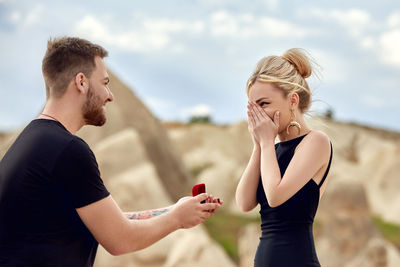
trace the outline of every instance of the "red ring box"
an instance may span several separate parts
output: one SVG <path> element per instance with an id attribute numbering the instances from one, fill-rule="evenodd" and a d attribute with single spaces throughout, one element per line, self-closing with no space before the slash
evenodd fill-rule
<path id="1" fill-rule="evenodd" d="M 205 193 L 206 191 L 205 184 L 203 183 L 199 184 L 197 184 L 193 186 L 192 191 L 192 196 L 197 196 L 199 194 Z M 205 201 L 200 202 L 203 203 L 205 203 Z"/>

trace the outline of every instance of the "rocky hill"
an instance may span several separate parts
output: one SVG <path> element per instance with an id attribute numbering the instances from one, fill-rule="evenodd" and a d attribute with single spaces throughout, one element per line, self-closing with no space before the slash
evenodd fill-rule
<path id="1" fill-rule="evenodd" d="M 247 214 L 240 213 L 234 202 L 234 194 L 237 183 L 246 165 L 252 149 L 246 121 L 231 125 L 160 123 L 121 81 L 113 76 L 112 89 L 121 100 L 109 105 L 107 126 L 101 128 L 86 127 L 78 133 L 91 145 L 97 158 L 105 184 L 123 210 L 143 210 L 156 208 L 174 203 L 178 195 L 190 194 L 188 185 L 200 182 L 207 183 L 207 191 L 224 199 L 223 212 L 249 218 L 258 218 L 258 208 Z M 383 233 L 375 221 L 389 222 L 395 226 L 400 224 L 400 134 L 358 125 L 311 117 L 309 121 L 311 128 L 326 132 L 331 139 L 334 147 L 333 165 L 329 176 L 327 189 L 321 201 L 314 228 L 317 250 L 322 266 L 332 267 L 385 266 L 395 267 L 400 266 L 399 243 L 397 248 Z M 113 257 L 100 247 L 96 261 L 96 267 L 131 266 L 150 267 L 207 266 L 212 267 L 253 266 L 253 259 L 259 236 L 259 223 L 244 224 L 236 234 L 239 260 L 233 259 L 204 225 L 174 233 L 158 243 L 141 251 L 118 257 Z M 18 132 L 0 136 L 0 159 Z M 176 190 L 168 186 L 175 172 L 183 185 Z"/>

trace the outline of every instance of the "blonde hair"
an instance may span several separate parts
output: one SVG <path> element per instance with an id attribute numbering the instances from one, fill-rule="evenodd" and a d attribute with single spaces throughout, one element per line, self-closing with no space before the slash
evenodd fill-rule
<path id="1" fill-rule="evenodd" d="M 288 50 L 281 56 L 271 56 L 263 58 L 259 61 L 253 73 L 247 82 L 246 90 L 248 95 L 251 87 L 256 81 L 267 82 L 273 82 L 281 89 L 286 97 L 296 92 L 299 96 L 299 108 L 302 113 L 306 112 L 310 106 L 311 102 L 311 92 L 307 82 L 305 79 L 311 76 L 312 72 L 311 61 L 305 50 L 298 48 L 293 48 Z"/>

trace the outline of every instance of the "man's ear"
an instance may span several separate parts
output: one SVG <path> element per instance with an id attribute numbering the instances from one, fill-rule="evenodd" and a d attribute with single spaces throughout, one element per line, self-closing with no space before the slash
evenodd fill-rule
<path id="1" fill-rule="evenodd" d="M 81 72 L 77 74 L 76 75 L 74 79 L 75 86 L 78 91 L 82 94 L 86 94 L 87 93 L 88 85 L 88 80 L 85 75 Z"/>

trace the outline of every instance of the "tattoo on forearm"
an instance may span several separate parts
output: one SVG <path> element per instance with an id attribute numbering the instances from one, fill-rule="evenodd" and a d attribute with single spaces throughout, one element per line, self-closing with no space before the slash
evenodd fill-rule
<path id="1" fill-rule="evenodd" d="M 164 208 L 166 209 L 151 210 L 147 211 L 135 212 L 126 213 L 127 218 L 131 220 L 135 220 L 148 219 L 152 217 L 161 215 L 161 214 L 165 213 L 170 209 Z"/>

